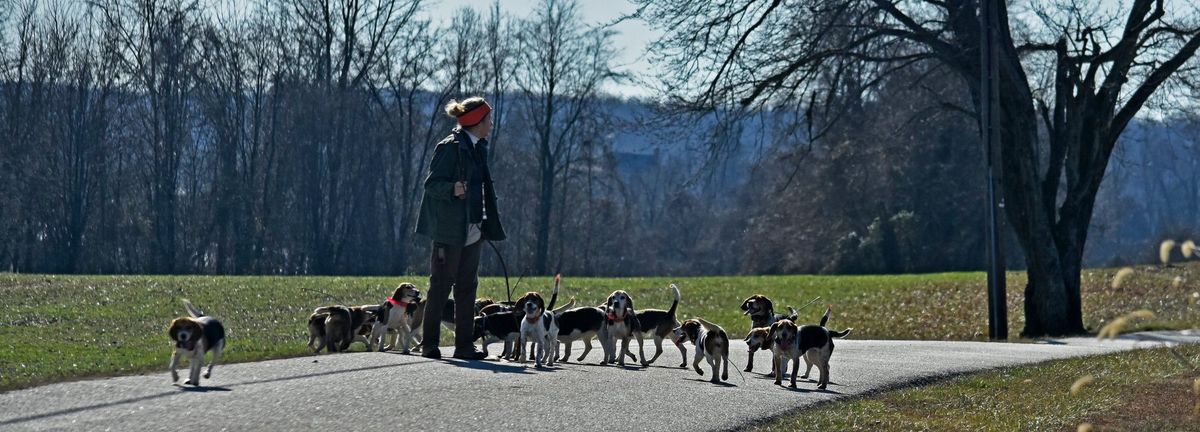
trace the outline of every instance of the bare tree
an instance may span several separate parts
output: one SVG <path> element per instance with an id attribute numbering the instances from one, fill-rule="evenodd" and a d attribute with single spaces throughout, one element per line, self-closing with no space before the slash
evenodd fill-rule
<path id="1" fill-rule="evenodd" d="M 1026 258 L 1029 281 L 1025 289 L 1026 336 L 1084 333 L 1080 300 L 1080 268 L 1096 194 L 1112 151 L 1125 127 L 1155 93 L 1182 70 L 1189 69 L 1200 40 L 1194 5 L 1166 4 L 1161 0 L 1137 0 L 1118 12 L 1079 3 L 1035 5 L 1034 13 L 1010 14 L 1007 4 L 998 1 L 1003 190 L 1007 214 Z M 860 74 L 863 93 L 891 72 L 919 62 L 931 61 L 948 67 L 962 79 L 977 106 L 980 92 L 980 25 L 977 1 L 816 0 L 799 7 L 776 0 L 765 3 L 752 1 L 683 4 L 653 0 L 640 0 L 640 14 L 669 32 L 659 44 L 671 61 L 676 82 L 694 104 L 709 107 L 729 102 L 747 105 L 767 105 L 777 100 L 810 100 L 809 95 L 832 89 L 813 88 L 814 76 L 825 71 Z M 703 85 L 690 87 L 684 77 L 703 76 Z"/>
<path id="2" fill-rule="evenodd" d="M 540 185 L 538 201 L 534 271 L 541 275 L 548 272 L 549 244 L 557 180 L 564 174 L 578 143 L 571 135 L 583 117 L 598 114 L 588 103 L 599 91 L 601 85 L 617 76 L 610 65 L 615 55 L 610 45 L 611 30 L 601 28 L 586 30 L 576 12 L 577 2 L 543 0 L 530 18 L 523 22 L 520 32 L 519 67 L 515 81 L 526 104 L 524 112 L 536 142 Z"/>

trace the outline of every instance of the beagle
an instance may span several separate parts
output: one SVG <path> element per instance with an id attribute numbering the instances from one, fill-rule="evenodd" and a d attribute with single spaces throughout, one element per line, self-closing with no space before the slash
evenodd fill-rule
<path id="1" fill-rule="evenodd" d="M 827 308 L 820 321 L 819 326 L 825 328 L 828 321 L 831 315 L 832 307 L 827 305 Z M 810 360 L 808 356 L 805 356 L 806 369 L 804 374 L 799 377 L 803 379 L 808 379 L 809 375 L 814 363 Z M 829 333 L 831 337 L 842 338 L 848 335 L 854 328 L 849 328 L 842 332 L 831 332 Z M 831 344 L 830 350 L 832 350 L 832 346 Z"/>
<path id="2" fill-rule="evenodd" d="M 572 343 L 578 340 L 582 340 L 584 344 L 584 352 L 575 361 L 582 361 L 592 349 L 592 339 L 597 337 L 606 319 L 605 311 L 600 307 L 581 307 L 564 311 L 558 318 L 559 332 L 558 338 L 564 345 L 564 353 L 559 361 L 565 363 L 569 361 Z"/>
<path id="3" fill-rule="evenodd" d="M 773 308 L 773 302 L 767 297 L 760 294 L 756 294 L 751 296 L 744 301 L 740 307 L 744 315 L 749 316 L 752 322 L 751 329 L 760 328 L 768 328 L 775 322 L 782 319 L 788 319 L 794 322 L 798 317 L 797 312 L 792 308 L 788 306 L 789 315 L 776 314 Z M 750 372 L 752 369 L 753 362 L 756 349 L 750 348 L 745 372 Z M 775 369 L 773 366 L 771 374 L 773 374 Z"/>
<path id="4" fill-rule="evenodd" d="M 482 351 L 487 353 L 489 344 L 499 341 L 504 341 L 504 348 L 500 356 L 502 358 L 512 358 L 512 345 L 519 337 L 521 322 L 524 315 L 513 311 L 501 311 L 475 317 L 473 335 L 475 340 L 482 339 Z"/>
<path id="5" fill-rule="evenodd" d="M 625 366 L 625 356 L 617 353 L 628 353 L 630 342 L 633 336 L 641 331 L 641 326 L 636 315 L 633 300 L 626 291 L 616 290 L 607 297 L 604 307 L 606 318 L 600 330 L 599 335 L 604 353 L 604 358 L 600 364 L 608 364 L 616 362 L 621 366 Z M 621 347 L 617 346 L 617 340 L 621 340 Z"/>
<path id="6" fill-rule="evenodd" d="M 681 298 L 680 291 L 676 284 L 671 283 L 670 287 L 673 292 L 674 300 L 669 309 L 665 311 L 657 309 L 644 309 L 634 314 L 641 327 L 636 331 L 639 348 L 639 354 L 642 359 L 642 365 L 647 366 L 655 361 L 663 352 L 662 343 L 664 339 L 670 338 L 674 329 L 679 327 L 680 323 L 676 318 L 676 310 Z M 653 338 L 656 350 L 654 356 L 647 360 L 644 351 L 644 335 L 648 332 Z M 686 367 L 687 351 L 683 344 L 677 344 L 682 356 L 680 367 Z"/>
<path id="7" fill-rule="evenodd" d="M 800 359 L 803 357 L 807 363 L 816 365 L 820 373 L 817 389 L 826 389 L 829 381 L 830 370 L 829 361 L 834 348 L 833 338 L 848 335 L 851 329 L 841 332 L 832 332 L 824 327 L 817 325 L 806 325 L 798 326 L 790 320 L 785 319 L 778 321 L 771 326 L 768 337 L 771 341 L 773 354 L 776 359 L 775 366 L 775 385 L 782 385 L 783 370 L 787 360 L 792 360 L 791 382 L 790 387 L 795 389 Z"/>
<path id="8" fill-rule="evenodd" d="M 523 305 L 524 317 L 521 321 L 519 337 L 519 361 L 523 363 L 527 361 L 527 354 L 532 354 L 535 359 L 536 367 L 542 367 L 544 360 L 548 366 L 552 366 L 557 355 L 557 338 L 559 330 L 552 313 L 547 310 L 545 303 L 540 294 L 530 291 L 517 302 Z M 527 344 L 532 353 L 526 351 Z"/>
<path id="9" fill-rule="evenodd" d="M 711 383 L 718 383 L 722 380 L 728 380 L 729 350 L 729 339 L 725 330 L 718 325 L 699 318 L 684 321 L 682 325 L 673 330 L 674 341 L 678 344 L 688 341 L 692 341 L 697 350 L 693 362 L 693 369 L 703 377 L 704 373 L 700 366 L 700 362 L 702 358 L 706 360 L 712 369 Z M 718 380 L 719 367 L 721 373 Z"/>
<path id="10" fill-rule="evenodd" d="M 747 365 L 744 370 L 746 372 L 752 372 L 753 364 L 754 355 L 758 350 L 771 351 L 772 344 L 768 336 L 770 330 L 768 327 L 752 328 L 747 334 L 744 340 L 748 346 L 749 352 Z M 772 355 L 772 367 L 768 377 L 774 377 L 776 367 L 774 364 L 775 359 Z"/>
<path id="11" fill-rule="evenodd" d="M 372 328 L 369 340 L 373 343 L 377 343 L 379 351 L 383 351 L 400 346 L 402 353 L 407 354 L 420 330 L 420 323 L 419 318 L 423 318 L 423 305 L 420 292 L 414 284 L 405 282 L 399 285 L 390 297 L 380 304 L 381 315 Z M 389 330 L 396 331 L 391 345 L 385 345 L 386 336 Z"/>
<path id="12" fill-rule="evenodd" d="M 353 342 L 363 342 L 367 347 L 367 351 L 373 351 L 372 339 L 369 338 L 381 312 L 378 305 L 350 306 L 336 305 L 316 308 L 309 318 L 309 345 L 317 354 L 323 348 L 330 352 L 339 352 L 346 351 Z M 318 341 L 317 347 L 313 347 L 313 343 Z"/>
<path id="13" fill-rule="evenodd" d="M 203 377 L 207 379 L 211 377 L 213 366 L 219 361 L 226 343 L 226 332 L 224 327 L 218 319 L 206 315 L 187 300 L 182 300 L 189 316 L 174 319 L 170 324 L 168 330 L 168 335 L 174 343 L 174 349 L 169 364 L 172 382 L 177 382 L 179 377 L 176 368 L 182 355 L 187 355 L 190 370 L 189 378 L 184 384 L 199 386 L 200 373 L 203 365 L 205 354 L 209 351 L 214 352 Z"/>

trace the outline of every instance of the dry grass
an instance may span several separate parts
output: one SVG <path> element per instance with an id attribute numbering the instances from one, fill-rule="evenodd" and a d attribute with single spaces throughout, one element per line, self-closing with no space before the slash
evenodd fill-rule
<path id="1" fill-rule="evenodd" d="M 1000 370 L 954 379 L 944 383 L 865 397 L 857 397 L 798 412 L 758 427 L 765 431 L 818 430 L 858 431 L 895 430 L 955 431 L 974 430 L 1097 430 L 1196 430 L 1200 415 L 1192 410 L 1197 398 L 1189 388 L 1200 371 L 1182 363 L 1164 347 L 1092 357 L 1069 359 Z M 1200 346 L 1178 347 L 1181 356 L 1193 365 L 1200 364 Z M 1094 377 L 1091 383 L 1077 386 L 1080 375 Z"/>

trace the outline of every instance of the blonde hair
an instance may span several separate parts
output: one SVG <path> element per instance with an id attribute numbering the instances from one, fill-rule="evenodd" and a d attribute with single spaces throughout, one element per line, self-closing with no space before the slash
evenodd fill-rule
<path id="1" fill-rule="evenodd" d="M 456 118 L 477 107 L 486 103 L 483 97 L 475 96 L 466 99 L 460 102 L 454 99 L 452 99 L 445 105 L 444 110 L 447 115 L 453 118 Z"/>

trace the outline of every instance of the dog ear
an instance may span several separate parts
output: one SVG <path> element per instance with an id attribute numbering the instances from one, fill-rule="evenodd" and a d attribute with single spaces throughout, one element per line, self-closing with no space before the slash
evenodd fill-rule
<path id="1" fill-rule="evenodd" d="M 634 302 L 631 296 L 627 295 L 626 294 L 627 303 L 628 301 L 627 307 L 629 311 L 631 314 L 636 312 L 636 310 L 634 306 Z"/>
<path id="2" fill-rule="evenodd" d="M 766 306 L 765 307 L 766 311 L 768 314 L 768 316 L 772 315 L 774 312 L 773 306 L 773 302 L 769 299 L 764 296 L 760 298 L 760 301 L 764 302 Z"/>

